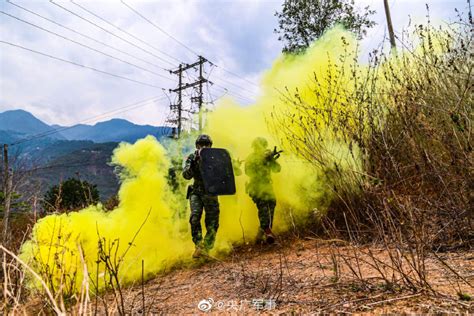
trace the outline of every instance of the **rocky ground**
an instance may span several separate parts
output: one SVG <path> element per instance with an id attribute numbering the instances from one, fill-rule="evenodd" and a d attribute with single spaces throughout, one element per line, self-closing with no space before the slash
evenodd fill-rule
<path id="1" fill-rule="evenodd" d="M 310 238 L 283 241 L 271 246 L 247 246 L 235 249 L 233 253 L 221 259 L 215 258 L 195 261 L 191 264 L 168 271 L 144 283 L 129 287 L 124 290 L 124 303 L 126 311 L 135 314 L 142 314 L 144 307 L 147 314 L 162 313 L 252 313 L 416 313 L 474 313 L 474 251 L 443 253 L 432 255 L 422 265 L 418 262 L 401 262 L 402 271 L 406 271 L 406 277 L 396 271 L 397 260 L 391 259 L 389 250 L 375 246 L 351 247 L 340 241 L 330 241 Z M 100 312 L 115 312 L 117 304 L 113 294 L 108 294 L 97 301 Z M 425 285 L 409 285 L 412 279 L 426 280 Z M 419 267 L 418 272 L 409 267 Z M 91 304 L 97 304 L 93 297 Z"/>

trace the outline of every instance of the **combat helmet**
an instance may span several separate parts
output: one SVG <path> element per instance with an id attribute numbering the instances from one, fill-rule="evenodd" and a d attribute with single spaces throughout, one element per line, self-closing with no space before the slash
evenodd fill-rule
<path id="1" fill-rule="evenodd" d="M 254 139 L 251 145 L 254 150 L 264 150 L 267 148 L 268 144 L 267 140 L 265 138 L 261 137 L 258 137 Z"/>
<path id="2" fill-rule="evenodd" d="M 205 134 L 202 134 L 198 136 L 195 142 L 196 147 L 197 145 L 212 146 L 213 143 L 212 140 L 209 135 Z"/>

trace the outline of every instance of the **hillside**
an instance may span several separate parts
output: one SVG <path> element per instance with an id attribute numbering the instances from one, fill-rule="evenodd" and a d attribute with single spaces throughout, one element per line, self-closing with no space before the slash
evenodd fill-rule
<path id="1" fill-rule="evenodd" d="M 26 111 L 20 110 L 14 110 L 0 113 L 0 144 L 15 144 L 9 148 L 10 159 L 14 169 L 19 171 L 32 170 L 27 182 L 23 186 L 27 189 L 24 195 L 35 192 L 41 195 L 51 186 L 70 177 L 78 177 L 97 185 L 102 202 L 118 192 L 118 180 L 113 171 L 113 167 L 108 165 L 113 150 L 119 142 L 123 141 L 132 143 L 148 135 L 153 135 L 160 140 L 170 134 L 171 129 L 167 127 L 134 124 L 126 120 L 120 119 L 113 119 L 92 125 L 80 124 L 68 127 L 57 125 L 48 125 Z"/>
<path id="2" fill-rule="evenodd" d="M 70 177 L 79 177 L 97 185 L 101 200 L 104 201 L 117 192 L 118 186 L 118 180 L 113 172 L 113 168 L 109 164 L 113 149 L 119 144 L 114 142 L 100 143 L 95 143 L 91 141 L 72 141 L 47 138 L 39 138 L 13 146 L 9 150 L 10 162 L 17 173 L 21 174 L 27 172 L 28 176 L 21 184 L 23 197 L 27 198 L 34 194 L 42 195 L 52 186 Z M 24 134 L 0 131 L 0 143 L 13 143 L 23 138 Z"/>
<path id="3" fill-rule="evenodd" d="M 474 312 L 474 303 L 460 301 L 456 295 L 457 291 L 468 292 L 473 289 L 465 284 L 452 284 L 452 275 L 446 274 L 441 263 L 431 258 L 427 263 L 430 278 L 436 285 L 435 290 L 448 296 L 444 297 L 426 292 L 413 292 L 406 288 L 387 288 L 373 264 L 366 248 L 356 250 L 323 240 L 309 239 L 282 241 L 283 245 L 271 247 L 261 246 L 247 247 L 234 251 L 229 258 L 194 265 L 189 269 L 171 271 L 146 283 L 145 288 L 145 304 L 150 312 L 190 314 L 200 312 L 197 307 L 200 300 L 212 298 L 214 302 L 213 312 L 234 312 L 257 313 L 255 300 L 264 301 L 260 311 L 282 313 L 341 313 L 368 312 L 376 314 L 389 313 L 445 313 Z M 474 255 L 470 253 L 448 253 L 443 255 L 444 259 L 472 283 L 474 279 Z M 135 286 L 127 291 L 127 305 L 130 310 L 138 312 L 141 307 L 140 300 L 133 299 L 141 295 L 141 286 Z M 382 261 L 389 262 L 387 254 L 382 248 L 370 247 L 369 249 Z M 348 260 L 353 269 L 361 269 L 362 279 L 355 279 L 344 260 Z M 352 256 L 359 251 L 359 259 Z M 234 302 L 238 303 L 238 308 L 234 307 Z"/>
<path id="4" fill-rule="evenodd" d="M 112 153 L 118 143 L 109 143 L 97 144 L 90 142 L 74 142 L 68 141 L 63 145 L 58 147 L 54 146 L 55 149 L 60 148 L 62 153 L 58 152 L 56 157 L 43 166 L 39 167 L 31 175 L 27 184 L 30 188 L 37 187 L 41 188 L 39 193 L 43 194 L 51 186 L 57 184 L 61 181 L 73 177 L 82 179 L 97 185 L 101 200 L 104 201 L 113 195 L 117 193 L 119 185 L 118 179 L 114 173 L 114 168 L 109 165 Z M 72 143 L 77 143 L 71 147 L 67 147 Z"/>
<path id="5" fill-rule="evenodd" d="M 14 138 L 19 139 L 34 137 L 38 135 L 45 135 L 40 139 L 63 140 L 86 140 L 98 143 L 109 142 L 118 142 L 122 141 L 133 142 L 148 135 L 152 135 L 159 139 L 167 136 L 171 134 L 171 128 L 162 126 L 138 125 L 123 119 L 112 119 L 107 121 L 99 122 L 94 125 L 79 124 L 71 126 L 63 126 L 55 124 L 49 125 L 43 122 L 27 111 L 21 110 L 13 110 L 0 113 L 0 131 L 4 131 L 4 135 L 0 134 L 0 142 L 5 142 L 2 138 L 6 139 L 8 134 L 14 134 Z"/>
<path id="6" fill-rule="evenodd" d="M 91 140 L 98 143 L 105 142 L 118 142 L 122 141 L 133 142 L 148 135 L 153 135 L 158 138 L 171 134 L 171 129 L 167 127 L 157 127 L 149 125 L 138 125 L 122 119 L 113 119 L 104 122 L 100 122 L 92 126 L 83 124 L 75 125 L 59 132 L 68 140 Z"/>
<path id="7" fill-rule="evenodd" d="M 178 268 L 172 268 L 146 282 L 139 284 L 123 289 L 125 312 L 132 314 L 141 314 L 144 306 L 147 314 L 191 314 L 202 313 L 197 306 L 203 300 L 214 300 L 211 312 L 222 313 L 256 314 L 260 305 L 260 312 L 298 314 L 323 313 L 367 313 L 376 314 L 395 313 L 474 313 L 474 302 L 460 300 L 456 293 L 460 291 L 469 292 L 470 286 L 461 282 L 453 282 L 452 275 L 443 270 L 442 263 L 431 257 L 427 262 L 430 280 L 435 284 L 433 291 L 415 291 L 395 285 L 391 288 L 384 283 L 370 257 L 370 251 L 382 262 L 390 262 L 384 249 L 373 246 L 356 249 L 337 242 L 308 237 L 302 239 L 280 240 L 280 245 L 269 246 L 251 245 L 235 249 L 229 256 L 214 260 L 191 261 Z M 472 284 L 474 280 L 474 256 L 472 252 L 462 253 L 442 253 L 442 258 Z M 105 314 L 105 305 L 110 315 L 117 311 L 117 304 L 113 294 L 109 293 L 96 301 L 92 296 L 88 306 L 98 306 L 99 314 Z M 354 278 L 344 259 L 355 269 L 361 271 L 362 279 Z M 41 303 L 33 300 L 28 308 L 32 311 L 38 311 Z"/>
<path id="8" fill-rule="evenodd" d="M 27 135 L 31 135 L 36 134 L 50 132 L 55 129 L 38 119 L 30 113 L 26 111 L 22 110 L 11 110 L 0 113 L 0 130 L 14 132 Z M 48 137 L 56 139 L 64 139 L 63 135 L 57 134 L 52 134 Z"/>
<path id="9" fill-rule="evenodd" d="M 24 135 L 16 133 L 18 132 L 0 130 L 0 141 L 3 143 L 11 143 L 19 139 L 20 139 L 21 135 Z"/>

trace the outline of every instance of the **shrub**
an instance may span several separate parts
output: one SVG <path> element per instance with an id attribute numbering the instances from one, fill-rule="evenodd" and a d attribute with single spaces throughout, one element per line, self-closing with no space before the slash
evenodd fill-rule
<path id="1" fill-rule="evenodd" d="M 42 204 L 47 212 L 55 212 L 53 211 L 66 212 L 84 208 L 99 201 L 99 193 L 96 185 L 91 184 L 86 181 L 71 178 L 63 182 L 50 188 L 45 194 Z"/>
<path id="2" fill-rule="evenodd" d="M 282 97 L 287 110 L 275 113 L 273 123 L 287 147 L 325 172 L 329 184 L 337 194 L 325 225 L 334 232 L 342 231 L 354 238 L 364 237 L 383 239 L 403 236 L 400 242 L 411 243 L 417 238 L 423 238 L 423 246 L 444 247 L 468 246 L 472 240 L 473 222 L 471 205 L 473 188 L 472 125 L 474 102 L 471 79 L 473 70 L 470 28 L 473 22 L 460 19 L 459 23 L 440 30 L 434 29 L 430 24 L 417 26 L 413 33 L 404 32 L 400 41 L 401 49 L 389 56 L 379 52 L 372 52 L 369 67 L 350 62 L 354 56 L 348 50 L 339 62 L 329 65 L 327 76 L 314 78 L 311 104 L 303 100 L 298 91 L 287 91 Z M 336 145 L 346 147 L 346 169 L 330 155 Z M 301 125 L 290 124 L 295 117 L 301 121 Z M 354 160 L 362 165 L 361 171 L 354 167 Z"/>

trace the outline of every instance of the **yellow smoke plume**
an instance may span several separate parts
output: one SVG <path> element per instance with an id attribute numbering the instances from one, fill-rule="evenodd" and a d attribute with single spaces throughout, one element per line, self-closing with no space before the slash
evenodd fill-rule
<path id="1" fill-rule="evenodd" d="M 121 186 L 119 193 L 119 207 L 107 213 L 101 205 L 92 206 L 78 212 L 47 216 L 39 221 L 35 226 L 30 240 L 23 245 L 21 256 L 37 270 L 52 277 L 51 285 L 64 282 L 64 275 L 77 275 L 69 281 L 77 290 L 81 286 L 84 260 L 91 281 L 98 280 L 100 289 L 108 282 L 104 263 L 96 264 L 101 249 L 117 257 L 120 264 L 120 282 L 132 282 L 140 279 L 143 259 L 146 276 L 190 260 L 193 248 L 188 226 L 189 208 L 183 216 L 184 192 L 174 193 L 168 186 L 166 177 L 170 166 L 170 155 L 154 137 L 149 136 L 133 144 L 121 143 L 113 154 L 112 163 L 120 167 Z M 326 34 L 301 56 L 281 56 L 264 76 L 262 83 L 262 94 L 254 105 L 242 107 L 230 99 L 222 100 L 213 112 L 206 117 L 206 132 L 212 136 L 215 147 L 228 149 L 234 159 L 244 160 L 251 152 L 251 142 L 256 137 L 264 137 L 268 140 L 270 149 L 275 145 L 286 145 L 282 137 L 268 128 L 274 108 L 283 107 L 281 91 L 298 88 L 303 100 L 312 103 L 311 83 L 315 74 L 320 77 L 327 76 L 330 62 L 335 63 L 347 47 L 342 44 L 341 37 L 345 37 L 351 50 L 356 46 L 350 34 L 337 27 Z M 276 232 L 284 232 L 292 223 L 311 215 L 313 211 L 324 212 L 332 195 L 320 171 L 286 150 L 278 161 L 282 167 L 281 172 L 273 175 L 273 185 L 277 201 L 274 227 Z M 247 178 L 244 174 L 236 178 L 237 195 L 219 197 L 221 213 L 214 254 L 225 253 L 235 244 L 254 240 L 259 226 L 256 206 L 244 191 Z M 343 145 L 335 144 L 339 154 L 347 150 Z M 296 119 L 293 124 L 300 126 Z"/>

